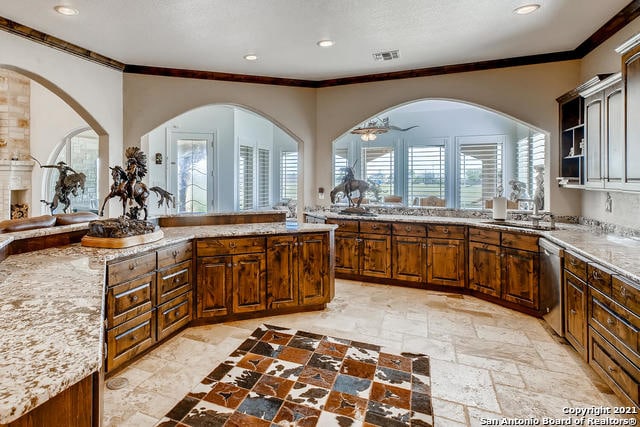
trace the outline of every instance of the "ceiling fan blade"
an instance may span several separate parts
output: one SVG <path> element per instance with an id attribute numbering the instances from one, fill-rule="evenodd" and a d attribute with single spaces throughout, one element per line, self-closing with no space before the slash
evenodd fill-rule
<path id="1" fill-rule="evenodd" d="M 400 128 L 392 125 L 388 127 L 392 130 L 394 130 L 404 132 L 414 128 L 419 127 L 419 125 L 415 125 L 407 128 Z"/>

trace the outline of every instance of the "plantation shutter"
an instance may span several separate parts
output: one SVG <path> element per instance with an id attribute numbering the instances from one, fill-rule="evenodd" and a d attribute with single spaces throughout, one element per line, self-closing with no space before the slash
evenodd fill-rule
<path id="1" fill-rule="evenodd" d="M 394 194 L 394 147 L 362 147 L 363 171 L 362 175 L 364 180 L 373 182 L 380 185 L 381 193 L 389 195 Z"/>
<path id="2" fill-rule="evenodd" d="M 340 184 L 344 174 L 343 169 L 348 167 L 348 148 L 335 148 L 334 153 L 334 160 L 333 164 L 334 168 L 334 186 Z"/>
<path id="3" fill-rule="evenodd" d="M 258 179 L 257 186 L 258 192 L 257 196 L 258 204 L 258 208 L 270 207 L 270 187 L 269 183 L 270 169 L 270 150 L 260 148 L 257 150 L 258 156 Z"/>
<path id="4" fill-rule="evenodd" d="M 502 183 L 502 143 L 491 143 L 469 144 L 461 143 L 459 146 L 459 165 L 458 195 L 460 208 L 483 208 L 485 200 L 493 198 L 496 194 L 498 185 Z"/>
<path id="5" fill-rule="evenodd" d="M 298 166 L 298 152 L 281 152 L 280 169 L 280 194 L 282 199 L 289 199 L 296 200 L 297 196 Z"/>
<path id="6" fill-rule="evenodd" d="M 254 148 L 250 146 L 240 145 L 239 149 L 238 176 L 238 186 L 239 208 L 241 210 L 249 210 L 254 208 Z"/>
<path id="7" fill-rule="evenodd" d="M 407 192 L 408 190 L 407 199 L 410 203 L 417 197 L 423 197 L 434 196 L 445 199 L 445 149 L 444 144 L 435 146 L 409 146 L 407 153 Z"/>

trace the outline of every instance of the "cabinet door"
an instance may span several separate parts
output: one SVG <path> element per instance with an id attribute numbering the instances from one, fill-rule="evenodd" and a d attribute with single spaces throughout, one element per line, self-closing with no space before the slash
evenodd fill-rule
<path id="1" fill-rule="evenodd" d="M 586 314 L 587 308 L 587 301 L 586 284 L 565 270 L 564 275 L 565 301 L 565 324 L 566 338 L 576 350 L 576 351 L 582 355 L 585 360 L 587 359 L 587 318 Z"/>
<path id="2" fill-rule="evenodd" d="M 520 305 L 537 310 L 539 307 L 539 253 L 506 248 L 502 248 L 503 260 L 502 259 L 503 272 L 502 276 L 503 280 L 503 285 L 502 296 L 504 300 L 514 302 Z"/>
<path id="3" fill-rule="evenodd" d="M 347 233 L 337 232 L 335 235 L 335 273 L 355 274 L 359 274 L 359 247 L 360 249 L 358 234 L 356 233 Z"/>
<path id="4" fill-rule="evenodd" d="M 232 257 L 203 257 L 197 259 L 197 278 L 196 282 L 197 294 L 197 317 L 225 316 L 231 313 L 232 271 Z"/>
<path id="5" fill-rule="evenodd" d="M 300 304 L 322 304 L 329 301 L 330 272 L 329 259 L 330 254 L 328 236 L 327 234 L 298 235 L 299 249 L 299 282 Z"/>
<path id="6" fill-rule="evenodd" d="M 394 236 L 392 242 L 392 277 L 396 279 L 417 282 L 426 282 L 426 268 L 427 264 L 426 259 L 426 239 L 417 237 Z"/>
<path id="7" fill-rule="evenodd" d="M 501 297 L 501 265 L 500 246 L 493 245 L 471 241 L 469 244 L 469 288 L 478 291 L 497 297 Z"/>
<path id="8" fill-rule="evenodd" d="M 266 265 L 264 252 L 255 254 L 235 255 L 232 260 L 233 264 L 233 288 L 232 292 L 233 308 L 233 313 L 237 313 L 266 310 Z"/>
<path id="9" fill-rule="evenodd" d="M 626 145 L 625 149 L 626 167 L 626 176 L 625 180 L 628 185 L 640 190 L 640 120 L 637 119 L 640 117 L 640 47 L 637 47 L 623 56 L 623 73 L 625 81 L 625 88 L 626 134 Z"/>
<path id="10" fill-rule="evenodd" d="M 298 259 L 297 255 L 298 241 L 296 236 L 292 235 L 285 236 L 269 237 L 267 241 L 267 308 L 271 309 L 276 308 L 294 306 L 298 306 Z"/>
<path id="11" fill-rule="evenodd" d="M 465 240 L 441 239 L 428 238 L 427 250 L 427 282 L 431 284 L 447 286 L 464 287 L 465 283 Z"/>
<path id="12" fill-rule="evenodd" d="M 602 187 L 602 151 L 603 133 L 602 129 L 603 117 L 603 105 L 602 92 L 600 92 L 585 99 L 585 129 L 586 133 L 585 137 L 586 149 L 586 186 Z"/>
<path id="13" fill-rule="evenodd" d="M 608 182 L 621 182 L 624 174 L 624 145 L 625 141 L 624 126 L 624 98 L 621 83 L 605 90 L 605 107 L 606 151 L 606 177 Z"/>
<path id="14" fill-rule="evenodd" d="M 387 278 L 391 278 L 391 237 L 387 235 L 367 234 L 360 234 L 361 244 L 362 245 L 360 261 L 360 274 L 364 276 Z"/>

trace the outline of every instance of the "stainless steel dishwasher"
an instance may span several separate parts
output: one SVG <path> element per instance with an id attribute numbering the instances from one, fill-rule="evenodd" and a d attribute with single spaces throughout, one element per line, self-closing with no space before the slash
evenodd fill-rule
<path id="1" fill-rule="evenodd" d="M 540 291 L 541 309 L 543 317 L 559 336 L 564 336 L 563 299 L 562 272 L 563 248 L 544 238 L 539 238 L 540 265 Z"/>

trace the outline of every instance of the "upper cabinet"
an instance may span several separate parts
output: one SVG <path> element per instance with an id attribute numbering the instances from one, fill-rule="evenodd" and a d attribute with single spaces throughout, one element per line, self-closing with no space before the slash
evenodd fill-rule
<path id="1" fill-rule="evenodd" d="M 640 35 L 637 35 L 615 50 L 622 55 L 622 74 L 625 87 L 625 107 L 626 143 L 623 156 L 625 158 L 624 167 L 623 182 L 625 189 L 636 190 L 640 190 L 640 78 Z"/>

